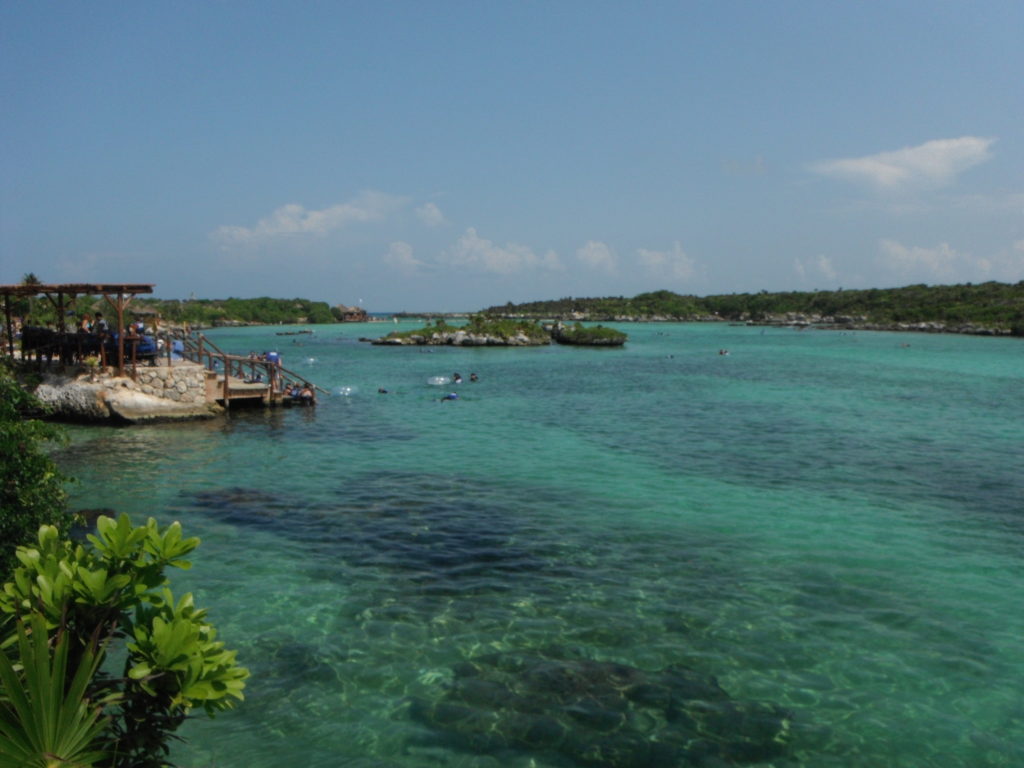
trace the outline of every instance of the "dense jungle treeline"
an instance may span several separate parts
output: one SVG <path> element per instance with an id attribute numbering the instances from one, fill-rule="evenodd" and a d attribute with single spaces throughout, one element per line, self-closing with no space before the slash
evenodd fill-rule
<path id="1" fill-rule="evenodd" d="M 307 323 L 332 323 L 341 320 L 340 312 L 325 302 L 317 302 L 302 298 L 282 299 L 260 297 L 248 299 L 230 298 L 222 300 L 144 300 L 139 303 L 157 310 L 164 320 L 177 323 L 186 322 L 195 325 L 216 325 L 226 323 L 284 324 Z"/>
<path id="2" fill-rule="evenodd" d="M 589 320 L 623 320 L 657 318 L 680 320 L 716 319 L 735 321 L 764 321 L 791 314 L 822 318 L 848 319 L 863 323 L 903 323 L 938 322 L 950 325 L 966 324 L 1013 331 L 1017 335 L 1024 335 L 1024 280 L 1015 284 L 993 282 L 942 286 L 913 285 L 897 288 L 800 292 L 766 292 L 704 296 L 683 295 L 664 290 L 640 294 L 634 297 L 568 298 L 489 307 L 484 313 L 519 317 L 564 319 L 582 316 Z"/>
<path id="3" fill-rule="evenodd" d="M 236 324 L 317 324 L 338 322 L 342 319 L 341 310 L 328 304 L 300 298 L 280 299 L 265 297 L 245 299 L 241 298 L 173 300 L 155 299 L 139 296 L 133 300 L 126 311 L 128 316 L 146 315 L 159 316 L 163 322 L 201 327 Z M 14 308 L 13 315 L 29 317 L 32 324 L 41 325 L 54 324 L 56 319 L 54 307 L 44 298 L 37 297 L 31 300 L 21 298 Z M 78 297 L 74 311 L 75 318 L 98 311 L 108 316 L 112 309 L 102 297 L 83 297 Z M 76 325 L 69 319 L 68 325 Z"/>
<path id="4" fill-rule="evenodd" d="M 639 294 L 633 297 L 573 298 L 500 305 L 481 310 L 483 314 L 516 318 L 602 321 L 655 319 L 682 320 L 770 321 L 788 315 L 803 315 L 814 321 L 852 322 L 859 324 L 940 323 L 948 327 L 973 326 L 1024 336 L 1024 281 L 1013 284 L 995 282 L 931 286 L 920 284 L 896 288 L 798 292 L 770 292 L 727 294 L 700 297 L 663 290 Z M 344 308 L 306 299 L 248 298 L 168 300 L 138 296 L 127 310 L 130 315 L 158 315 L 165 322 L 203 327 L 237 324 L 322 324 L 342 321 Z M 43 325 L 56 323 L 55 308 L 40 296 L 15 300 L 12 314 L 29 318 L 32 324 Z M 100 297 L 80 297 L 74 310 L 76 316 L 97 311 L 109 314 L 109 305 Z"/>

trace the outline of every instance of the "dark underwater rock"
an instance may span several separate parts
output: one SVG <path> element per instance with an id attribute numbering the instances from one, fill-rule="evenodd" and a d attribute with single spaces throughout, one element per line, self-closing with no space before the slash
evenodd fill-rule
<path id="1" fill-rule="evenodd" d="M 265 636 L 260 638 L 254 645 L 254 652 L 259 655 L 260 674 L 272 678 L 289 680 L 293 685 L 297 682 L 329 684 L 337 682 L 338 674 L 331 659 L 324 658 L 317 647 L 297 640 Z"/>
<path id="2" fill-rule="evenodd" d="M 342 563 L 345 568 L 384 570 L 403 579 L 407 591 L 438 597 L 509 591 L 540 577 L 562 580 L 579 576 L 570 565 L 562 563 L 560 542 L 535 536 L 520 522 L 522 499 L 496 484 L 482 484 L 462 478 L 444 478 L 427 474 L 381 472 L 339 490 L 336 503 L 314 503 L 308 498 L 251 488 L 233 487 L 202 491 L 188 498 L 189 505 L 220 521 L 277 535 L 305 544 L 314 553 L 328 553 L 325 562 Z"/>
<path id="3" fill-rule="evenodd" d="M 414 699 L 409 712 L 416 720 L 448 735 L 464 747 L 479 752 L 519 751 L 557 753 L 579 765 L 612 768 L 658 768 L 755 763 L 783 756 L 789 740 L 789 711 L 770 704 L 733 700 L 712 676 L 674 665 L 658 672 L 647 672 L 627 665 L 576 658 L 560 658 L 551 650 L 542 654 L 498 653 L 461 663 L 453 667 L 454 679 L 441 698 L 432 701 Z"/>
<path id="4" fill-rule="evenodd" d="M 285 496 L 256 489 L 237 487 L 196 492 L 192 503 L 194 507 L 207 511 L 224 522 L 237 525 L 271 530 L 286 533 L 289 529 L 289 522 L 296 505 L 296 500 Z"/>

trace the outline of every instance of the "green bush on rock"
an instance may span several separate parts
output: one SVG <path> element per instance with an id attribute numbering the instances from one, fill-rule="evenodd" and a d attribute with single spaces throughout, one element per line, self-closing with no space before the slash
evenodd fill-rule
<path id="1" fill-rule="evenodd" d="M 517 346 L 550 344 L 550 336 L 538 322 L 530 320 L 519 320 L 505 319 L 478 314 L 470 317 L 465 325 L 459 326 L 450 325 L 443 318 L 437 320 L 435 324 L 409 331 L 395 331 L 374 342 L 388 344 L 428 344 L 432 345 L 453 344 L 462 345 L 467 344 L 478 345 L 482 344 L 500 346 L 510 345 Z"/>
<path id="2" fill-rule="evenodd" d="M 559 323 L 554 326 L 552 336 L 556 342 L 561 344 L 591 346 L 622 346 L 627 339 L 627 334 L 617 330 L 599 325 L 591 327 L 585 327 L 578 322 L 571 326 Z"/>

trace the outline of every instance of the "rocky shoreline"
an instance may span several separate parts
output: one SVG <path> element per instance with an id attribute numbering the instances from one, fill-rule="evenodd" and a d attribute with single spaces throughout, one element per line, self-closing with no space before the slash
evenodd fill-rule
<path id="1" fill-rule="evenodd" d="M 866 317 L 803 315 L 795 312 L 756 320 L 744 318 L 744 324 L 758 326 L 784 326 L 807 327 L 824 330 L 843 330 L 942 333 L 995 336 L 1010 336 L 1014 334 L 1008 329 L 992 328 L 969 323 L 947 323 L 939 321 L 893 322 L 882 323 L 869 321 Z"/>
<path id="2" fill-rule="evenodd" d="M 175 366 L 174 368 L 158 367 L 142 370 L 137 381 L 129 377 L 120 377 L 102 372 L 81 373 L 76 375 L 47 373 L 33 394 L 43 403 L 49 418 L 78 423 L 132 424 L 213 418 L 224 410 L 218 405 L 206 401 L 202 367 L 198 366 Z"/>
<path id="3" fill-rule="evenodd" d="M 419 345 L 479 347 L 498 346 L 540 346 L 552 344 L 551 336 L 541 337 L 519 333 L 506 338 L 493 335 L 468 332 L 460 328 L 451 330 L 435 331 L 429 334 L 423 333 L 396 337 L 388 336 L 375 339 L 363 338 L 359 340 L 376 345 L 399 346 L 415 346 Z"/>
<path id="4" fill-rule="evenodd" d="M 746 314 L 731 318 L 714 315 L 707 315 L 680 317 L 664 315 L 634 316 L 618 316 L 577 312 L 567 316 L 553 319 L 560 321 L 639 323 L 724 323 L 765 327 L 807 327 L 822 330 L 946 333 L 970 335 L 1011 337 L 1015 335 L 1011 329 L 985 326 L 971 323 L 949 323 L 938 321 L 873 322 L 862 316 L 830 316 L 790 313 L 753 318 Z M 522 315 L 501 315 L 508 319 L 540 319 Z"/>
<path id="5" fill-rule="evenodd" d="M 610 329 L 598 328 L 582 328 L 579 323 L 568 325 L 561 322 L 541 324 L 539 329 L 521 330 L 514 333 L 495 333 L 458 327 L 425 328 L 422 332 L 392 334 L 375 339 L 365 338 L 359 340 L 376 345 L 397 346 L 414 346 L 509 347 L 544 346 L 553 343 L 580 346 L 616 347 L 624 344 L 627 338 L 626 334 Z"/>

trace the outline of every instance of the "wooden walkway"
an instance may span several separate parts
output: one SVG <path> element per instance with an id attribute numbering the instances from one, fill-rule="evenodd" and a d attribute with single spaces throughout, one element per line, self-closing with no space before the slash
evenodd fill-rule
<path id="1" fill-rule="evenodd" d="M 281 365 L 279 359 L 263 359 L 233 355 L 225 352 L 200 333 L 197 337 L 186 337 L 176 340 L 182 343 L 180 351 L 184 358 L 200 364 L 208 371 L 207 386 L 207 402 L 217 402 L 228 409 L 233 404 L 259 404 L 270 407 L 299 404 L 289 393 L 293 387 L 307 387 L 315 393 L 327 394 L 327 390 L 310 383 L 307 379 Z M 309 404 L 307 400 L 300 404 Z"/>

